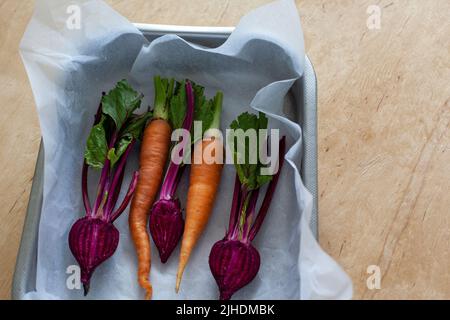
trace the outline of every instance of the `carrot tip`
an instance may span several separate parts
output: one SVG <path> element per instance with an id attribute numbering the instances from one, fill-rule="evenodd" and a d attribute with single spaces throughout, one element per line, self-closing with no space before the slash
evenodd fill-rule
<path id="1" fill-rule="evenodd" d="M 145 299 L 147 300 L 151 300 L 152 298 L 152 293 L 153 293 L 151 288 L 147 290 L 146 293 Z"/>
<path id="2" fill-rule="evenodd" d="M 178 295 L 180 287 L 182 276 L 182 274 L 178 274 L 177 277 L 176 283 L 176 287 L 175 290 Z"/>
<path id="3" fill-rule="evenodd" d="M 142 288 L 145 290 L 145 300 L 150 300 L 152 299 L 153 289 L 151 283 L 147 281 L 148 282 L 142 283 L 140 283 Z"/>

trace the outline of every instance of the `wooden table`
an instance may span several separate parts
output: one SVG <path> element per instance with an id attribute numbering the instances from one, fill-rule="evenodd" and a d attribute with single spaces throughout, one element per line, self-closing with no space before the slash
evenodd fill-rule
<path id="1" fill-rule="evenodd" d="M 297 4 L 302 18 L 307 51 L 315 66 L 319 80 L 319 149 L 320 211 L 320 241 L 325 250 L 340 263 L 354 281 L 355 298 L 372 299 L 450 298 L 450 129 L 450 23 L 448 19 L 450 4 L 448 0 L 421 1 L 417 0 L 339 0 L 298 0 Z M 0 196 L 0 298 L 9 298 L 12 277 L 40 139 L 40 131 L 31 90 L 18 53 L 19 42 L 32 13 L 33 1 L 0 0 L 0 95 L 3 107 L 0 116 L 0 166 L 3 171 Z M 233 26 L 250 10 L 269 1 L 265 0 L 182 0 L 151 1 L 139 0 L 107 0 L 111 5 L 131 21 L 184 25 Z M 369 290 L 366 284 L 368 265 L 379 265 L 382 275 L 381 290 Z M 369 29 L 367 9 L 374 3 L 381 9 L 381 29 Z"/>

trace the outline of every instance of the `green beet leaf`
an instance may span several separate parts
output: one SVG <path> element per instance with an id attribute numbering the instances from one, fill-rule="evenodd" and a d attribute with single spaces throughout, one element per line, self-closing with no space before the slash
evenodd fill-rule
<path id="1" fill-rule="evenodd" d="M 133 140 L 133 136 L 131 134 L 127 134 L 123 136 L 119 140 L 115 147 L 109 150 L 107 156 L 108 158 L 111 162 L 111 166 L 113 166 L 118 162 L 120 158 L 125 152 L 128 147 Z"/>
<path id="2" fill-rule="evenodd" d="M 103 107 L 102 108 L 103 113 L 111 117 L 116 125 L 116 129 L 120 130 L 128 118 L 134 111 L 140 107 L 142 96 L 131 87 L 126 80 L 121 80 L 116 86 L 116 87 L 103 97 L 102 102 Z"/>
<path id="3" fill-rule="evenodd" d="M 108 150 L 108 145 L 104 126 L 106 117 L 102 116 L 101 122 L 94 126 L 88 138 L 85 153 L 85 158 L 88 165 L 94 168 L 99 169 L 103 168 L 107 156 Z"/>
<path id="4" fill-rule="evenodd" d="M 147 122 L 152 116 L 152 112 L 147 112 L 142 115 L 136 115 L 132 113 L 140 107 L 142 96 L 132 89 L 126 80 L 119 81 L 115 88 L 102 98 L 102 113 L 100 122 L 93 127 L 88 139 L 85 152 L 85 159 L 87 164 L 91 167 L 97 169 L 102 169 L 107 159 L 111 161 L 111 169 L 118 162 L 133 140 L 140 140 Z M 109 145 L 113 145 L 113 147 L 109 149 Z"/>
<path id="5" fill-rule="evenodd" d="M 233 155 L 236 169 L 240 182 L 249 190 L 256 190 L 272 180 L 272 176 L 261 175 L 261 170 L 264 166 L 259 157 L 259 148 L 265 145 L 265 141 L 260 141 L 259 130 L 267 129 L 268 125 L 268 119 L 265 114 L 259 112 L 259 116 L 247 112 L 242 114 L 235 120 L 231 123 L 230 128 L 234 130 L 242 130 L 244 134 L 251 130 L 255 130 L 257 139 L 257 145 L 251 144 L 247 137 L 245 140 L 239 139 L 234 135 L 229 136 L 228 139 L 234 139 L 234 141 L 229 141 L 234 145 Z M 256 157 L 256 163 L 250 164 L 252 157 Z M 245 149 L 244 153 L 241 152 Z"/>
<path id="6" fill-rule="evenodd" d="M 134 115 L 133 114 L 124 126 L 122 133 L 123 136 L 130 135 L 135 139 L 137 140 L 141 140 L 142 138 L 143 132 L 145 128 L 147 123 L 152 117 L 152 112 L 148 112 L 140 116 Z"/>

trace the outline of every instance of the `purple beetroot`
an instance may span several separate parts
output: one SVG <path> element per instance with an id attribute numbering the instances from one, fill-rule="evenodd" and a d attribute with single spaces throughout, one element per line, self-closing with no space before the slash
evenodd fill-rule
<path id="1" fill-rule="evenodd" d="M 224 239 L 216 243 L 212 248 L 209 261 L 210 268 L 215 279 L 219 287 L 220 295 L 220 300 L 229 300 L 234 293 L 248 284 L 256 277 L 260 267 L 260 256 L 257 250 L 249 243 L 247 244 L 237 240 L 228 240 Z"/>
<path id="2" fill-rule="evenodd" d="M 119 232 L 112 223 L 125 211 L 135 190 L 138 178 L 138 172 L 134 173 L 126 195 L 119 206 L 116 206 L 124 177 L 126 162 L 136 141 L 141 138 L 144 127 L 151 116 L 150 112 L 139 116 L 132 113 L 140 107 L 142 96 L 132 89 L 124 79 L 118 83 L 114 89 L 102 97 L 102 101 L 96 116 L 94 126 L 89 136 L 86 147 L 84 163 L 82 173 L 82 195 L 86 216 L 78 220 L 72 227 L 69 234 L 69 246 L 72 253 L 81 268 L 81 281 L 84 287 L 85 296 L 89 291 L 91 278 L 96 268 L 112 256 L 118 247 L 119 239 Z M 89 168 L 101 170 L 101 174 L 96 194 L 96 200 L 92 207 L 89 199 L 87 183 Z"/>
<path id="3" fill-rule="evenodd" d="M 230 217 L 229 228 L 224 239 L 215 243 L 210 252 L 209 263 L 212 274 L 219 288 L 220 300 L 229 300 L 233 294 L 250 283 L 256 276 L 260 267 L 260 256 L 257 249 L 251 244 L 260 229 L 272 201 L 283 165 L 286 145 L 284 136 L 279 144 L 279 165 L 278 172 L 272 176 L 263 176 L 258 173 L 263 166 L 258 158 L 258 164 L 249 164 L 250 144 L 246 141 L 246 155 L 240 155 L 246 160 L 244 164 L 236 164 L 237 173 Z M 267 128 L 267 119 L 263 113 L 258 117 L 245 112 L 232 123 L 231 128 L 235 130 L 240 129 L 247 129 L 263 130 Z M 266 193 L 258 213 L 256 215 L 256 206 L 261 186 L 269 183 Z M 262 148 L 262 142 L 258 139 L 258 146 Z M 235 156 L 238 151 L 234 150 Z"/>
<path id="4" fill-rule="evenodd" d="M 69 245 L 73 254 L 81 267 L 81 282 L 83 283 L 85 295 L 89 292 L 90 280 L 93 273 L 98 266 L 113 255 L 117 248 L 119 241 L 119 232 L 112 223 L 106 222 L 100 219 L 95 219 L 86 217 L 77 221 L 70 231 L 69 238 Z"/>
<path id="5" fill-rule="evenodd" d="M 158 249 L 162 263 L 166 263 L 171 254 L 177 245 L 183 233 L 184 227 L 184 218 L 183 220 L 180 201 L 177 199 L 166 200 L 162 199 L 155 203 L 152 209 L 149 225 L 151 234 L 155 244 Z"/>
<path id="6" fill-rule="evenodd" d="M 149 227 L 152 238 L 158 250 L 162 264 L 166 262 L 178 244 L 182 236 L 184 229 L 184 220 L 182 215 L 182 211 L 179 199 L 174 196 L 184 169 L 183 163 L 176 163 L 171 161 L 166 174 L 159 196 L 159 200 L 155 202 L 151 210 L 149 220 Z M 191 131 L 194 117 L 194 109 L 195 103 L 193 87 L 190 81 L 186 81 L 184 85 L 179 83 L 177 90 L 185 90 L 186 95 L 185 101 L 180 101 L 184 96 L 183 94 L 177 94 L 172 102 L 172 110 L 182 110 L 184 105 L 185 116 L 182 124 L 180 121 L 180 112 L 171 116 L 171 120 L 173 129 L 177 129 L 181 128 L 190 132 Z M 191 141 L 185 139 L 180 143 L 179 147 L 182 152 L 189 149 Z M 182 159 L 187 155 L 181 154 Z M 176 122 L 173 118 L 178 119 Z"/>

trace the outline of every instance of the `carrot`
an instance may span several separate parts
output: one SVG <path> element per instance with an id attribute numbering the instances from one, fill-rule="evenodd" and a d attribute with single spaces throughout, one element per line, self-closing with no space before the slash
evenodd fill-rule
<path id="1" fill-rule="evenodd" d="M 146 299 L 151 299 L 152 289 L 149 279 L 149 275 L 151 264 L 151 254 L 150 241 L 147 229 L 147 222 L 149 211 L 153 203 L 160 186 L 163 176 L 165 164 L 168 158 L 171 134 L 172 130 L 168 122 L 164 120 L 157 119 L 152 121 L 146 129 L 144 133 L 140 158 L 140 174 L 135 194 L 131 206 L 129 221 L 131 235 L 136 248 L 138 259 L 138 281 L 141 287 L 146 290 Z"/>
<path id="2" fill-rule="evenodd" d="M 187 200 L 186 217 L 185 227 L 182 240 L 176 283 L 176 292 L 180 291 L 179 290 L 183 274 L 193 250 L 206 226 L 212 211 L 216 195 L 220 184 L 221 174 L 224 164 L 213 161 L 204 161 L 203 152 L 201 152 L 206 150 L 223 151 L 223 141 L 217 136 L 208 136 L 208 131 L 204 139 L 195 144 L 193 156 L 194 160 L 191 166 L 190 181 Z M 222 93 L 218 93 L 211 106 L 214 117 L 209 129 L 218 129 L 220 125 L 220 117 L 223 97 Z M 212 154 L 213 157 L 218 155 Z"/>
<path id="3" fill-rule="evenodd" d="M 220 182 L 223 165 L 214 163 L 210 164 L 204 163 L 191 165 L 190 184 L 188 193 L 185 228 L 184 230 L 178 268 L 176 287 L 178 293 L 184 269 L 187 265 L 189 258 L 209 219 L 214 203 L 215 198 Z M 216 144 L 215 148 L 224 148 L 222 143 L 218 138 L 211 141 L 201 141 L 200 143 L 204 149 L 212 144 Z"/>
<path id="4" fill-rule="evenodd" d="M 140 286 L 146 290 L 146 299 L 151 299 L 152 293 L 152 287 L 149 279 L 149 275 L 151 264 L 151 251 L 149 235 L 147 229 L 148 216 L 163 178 L 164 168 L 168 158 L 171 141 L 172 128 L 169 122 L 169 106 L 173 91 L 174 85 L 174 80 L 169 81 L 155 76 L 155 99 L 154 118 L 145 130 L 141 148 L 140 161 L 140 173 L 135 193 L 132 201 L 129 218 L 129 227 L 136 250 L 138 261 L 138 281 Z"/>

